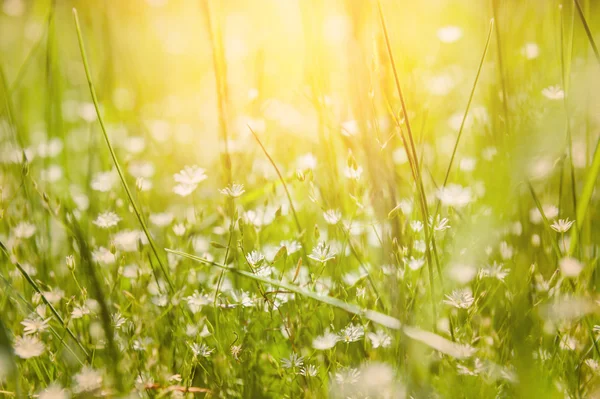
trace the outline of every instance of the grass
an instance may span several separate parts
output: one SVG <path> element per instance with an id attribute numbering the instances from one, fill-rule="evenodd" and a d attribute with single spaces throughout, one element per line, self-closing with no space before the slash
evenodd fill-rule
<path id="1" fill-rule="evenodd" d="M 593 1 L 456 3 L 449 0 L 410 3 L 337 1 L 243 2 L 141 0 L 111 3 L 6 0 L 0 14 L 0 396 L 50 399 L 101 397 L 298 398 L 592 398 L 600 396 L 600 347 L 598 190 L 600 126 L 595 95 L 600 85 L 600 7 Z"/>

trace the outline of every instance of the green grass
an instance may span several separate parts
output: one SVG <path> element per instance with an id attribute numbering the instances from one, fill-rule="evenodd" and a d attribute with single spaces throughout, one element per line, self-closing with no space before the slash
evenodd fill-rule
<path id="1" fill-rule="evenodd" d="M 595 2 L 462 2 L 325 1 L 275 2 L 140 0 L 109 3 L 5 0 L 0 8 L 0 396 L 50 399 L 98 397 L 304 398 L 592 398 L 600 395 L 600 347 L 598 190 L 600 123 L 598 116 L 600 8 Z"/>

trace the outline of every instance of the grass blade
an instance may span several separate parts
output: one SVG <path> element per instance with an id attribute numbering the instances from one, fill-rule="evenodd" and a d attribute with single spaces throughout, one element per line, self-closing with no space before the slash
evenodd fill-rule
<path id="1" fill-rule="evenodd" d="M 73 7 L 73 13 L 78 39 L 80 51 L 90 92 L 102 133 L 110 153 L 112 159 L 128 198 L 133 208 L 139 222 L 148 240 L 152 250 L 161 268 L 163 274 L 167 282 L 172 293 L 175 291 L 166 269 L 164 262 L 159 253 L 155 243 L 142 216 L 141 212 L 134 199 L 117 158 L 113 147 L 107 133 L 99 107 L 99 103 L 97 98 L 90 71 L 78 17 L 77 11 Z"/>
<path id="2" fill-rule="evenodd" d="M 54 316 L 70 336 L 73 338 L 85 355 L 85 356 L 89 358 L 89 354 L 85 348 L 73 332 L 67 325 L 64 320 L 57 311 L 54 307 L 47 299 L 33 279 L 29 275 L 20 264 L 19 262 L 13 260 L 13 263 L 26 280 L 30 285 L 40 296 L 45 305 L 49 308 Z M 0 241 L 0 249 L 12 260 L 10 253 L 4 244 Z"/>
<path id="3" fill-rule="evenodd" d="M 579 239 L 579 235 L 582 228 L 584 219 L 593 193 L 596 181 L 600 172 L 600 140 L 598 140 L 595 149 L 591 166 L 586 175 L 582 192 L 577 205 L 576 214 L 576 219 L 575 228 L 572 233 L 568 253 L 570 256 L 574 253 L 577 247 Z M 578 0 L 574 0 L 575 5 L 579 16 L 597 61 L 600 65 L 600 53 L 595 42 L 591 31 Z"/>
<path id="4" fill-rule="evenodd" d="M 333 297 L 320 295 L 303 289 L 295 285 L 262 277 L 252 273 L 242 270 L 225 266 L 184 252 L 165 248 L 167 252 L 209 265 L 215 267 L 249 278 L 262 283 L 272 285 L 277 287 L 314 300 L 343 310 L 347 312 L 367 319 L 375 323 L 394 330 L 402 330 L 408 336 L 429 346 L 434 349 L 453 357 L 462 358 L 470 356 L 471 352 L 470 347 L 454 343 L 439 335 L 425 331 L 413 326 L 402 326 L 401 322 L 395 318 L 376 311 L 362 308 L 356 305 L 350 304 Z"/>

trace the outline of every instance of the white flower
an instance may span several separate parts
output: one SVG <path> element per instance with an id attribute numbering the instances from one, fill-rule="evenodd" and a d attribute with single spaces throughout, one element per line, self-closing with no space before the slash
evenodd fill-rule
<path id="1" fill-rule="evenodd" d="M 548 220 L 554 220 L 558 215 L 559 211 L 557 207 L 553 205 L 549 204 L 544 204 L 542 208 L 544 214 Z M 529 214 L 530 220 L 533 224 L 540 224 L 543 220 L 542 215 L 537 207 L 531 209 Z"/>
<path id="2" fill-rule="evenodd" d="M 189 308 L 192 313 L 198 313 L 201 309 L 204 306 L 210 303 L 209 299 L 206 296 L 202 295 L 197 291 L 196 291 L 191 295 L 186 298 L 187 302 Z"/>
<path id="3" fill-rule="evenodd" d="M 524 44 L 524 45 L 521 49 L 521 54 L 526 58 L 530 60 L 534 59 L 538 57 L 540 52 L 539 50 L 539 46 L 535 43 L 531 42 L 529 42 Z"/>
<path id="4" fill-rule="evenodd" d="M 192 184 L 194 185 L 184 184 L 178 184 L 173 188 L 173 192 L 178 195 L 182 197 L 184 197 L 188 196 L 196 190 L 197 186 L 198 185 Z"/>
<path id="5" fill-rule="evenodd" d="M 80 372 L 74 376 L 75 385 L 73 389 L 75 393 L 78 393 L 94 391 L 102 388 L 103 379 L 102 374 L 98 371 L 89 367 L 84 366 Z"/>
<path id="6" fill-rule="evenodd" d="M 505 278 L 508 274 L 508 271 L 502 267 L 502 264 L 498 264 L 495 262 L 492 264 L 480 269 L 479 274 L 479 278 L 495 278 L 503 282 Z"/>
<path id="7" fill-rule="evenodd" d="M 214 348 L 210 348 L 205 344 L 191 343 L 190 347 L 195 357 L 201 356 L 206 358 L 210 356 L 214 350 Z"/>
<path id="8" fill-rule="evenodd" d="M 437 223 L 433 223 L 433 219 L 431 215 L 429 218 L 429 223 L 433 228 L 436 231 L 442 231 L 446 230 L 450 228 L 449 221 L 447 218 L 441 218 L 440 220 L 439 214 L 436 219 Z"/>
<path id="9" fill-rule="evenodd" d="M 16 355 L 23 359 L 27 359 L 40 356 L 44 353 L 45 349 L 44 344 L 35 336 L 28 335 L 30 336 L 16 337 L 14 344 L 14 351 Z"/>
<path id="10" fill-rule="evenodd" d="M 304 358 L 300 356 L 293 352 L 288 358 L 285 358 L 281 359 L 282 367 L 288 369 L 298 369 L 302 367 Z"/>
<path id="11" fill-rule="evenodd" d="M 364 335 L 364 330 L 362 326 L 357 325 L 353 324 L 350 324 L 340 331 L 339 336 L 341 340 L 347 343 L 354 342 L 360 340 Z"/>
<path id="12" fill-rule="evenodd" d="M 542 94 L 547 98 L 551 100 L 560 100 L 564 98 L 564 91 L 558 86 L 550 86 L 542 90 Z"/>
<path id="13" fill-rule="evenodd" d="M 21 323 L 24 327 L 24 335 L 30 335 L 45 331 L 49 327 L 48 323 L 50 320 L 50 318 L 46 319 L 41 318 L 36 316 L 25 319 Z"/>
<path id="14" fill-rule="evenodd" d="M 173 226 L 173 231 L 176 236 L 180 237 L 184 235 L 186 231 L 186 227 L 185 226 L 183 223 L 179 223 Z"/>
<path id="15" fill-rule="evenodd" d="M 355 180 L 359 180 L 362 175 L 363 171 L 363 167 L 356 165 L 354 166 L 347 166 L 344 171 L 345 176 L 350 179 Z"/>
<path id="16" fill-rule="evenodd" d="M 34 224 L 27 222 L 21 222 L 15 226 L 12 231 L 13 235 L 17 238 L 26 239 L 32 237 L 34 233 L 35 235 L 36 229 L 36 228 Z"/>
<path id="17" fill-rule="evenodd" d="M 340 211 L 336 209 L 332 209 L 325 211 L 323 216 L 326 222 L 331 225 L 336 225 L 341 219 L 342 215 Z"/>
<path id="18" fill-rule="evenodd" d="M 205 169 L 194 166 L 187 166 L 179 172 L 174 175 L 174 180 L 178 183 L 185 185 L 191 186 L 196 185 L 205 180 L 208 177 L 205 173 Z"/>
<path id="19" fill-rule="evenodd" d="M 460 284 L 466 284 L 473 280 L 478 272 L 476 268 L 469 264 L 458 263 L 452 265 L 448 270 L 448 274 L 451 279 L 456 282 Z"/>
<path id="20" fill-rule="evenodd" d="M 300 374 L 307 377 L 314 377 L 318 374 L 318 370 L 317 367 L 311 364 L 305 367 L 301 367 L 299 373 Z"/>
<path id="21" fill-rule="evenodd" d="M 327 330 L 323 335 L 317 337 L 312 341 L 312 345 L 314 349 L 321 350 L 325 350 L 333 348 L 339 340 L 339 336 Z"/>
<path id="22" fill-rule="evenodd" d="M 138 230 L 123 230 L 113 235 L 112 240 L 116 248 L 121 251 L 128 252 L 134 252 L 138 251 L 138 243 L 144 245 L 148 243 L 147 238 L 144 233 Z"/>
<path id="23" fill-rule="evenodd" d="M 563 257 L 559 262 L 559 266 L 562 274 L 566 277 L 576 277 L 580 274 L 584 267 L 584 265 L 576 259 L 572 257 Z"/>
<path id="24" fill-rule="evenodd" d="M 108 228 L 116 226 L 121 219 L 116 213 L 109 211 L 102 213 L 98 215 L 96 219 L 93 223 L 99 227 L 102 228 Z"/>
<path id="25" fill-rule="evenodd" d="M 172 214 L 168 212 L 162 212 L 164 213 L 160 213 L 150 214 L 149 219 L 151 223 L 159 227 L 163 227 L 168 225 L 171 224 L 174 218 L 173 214 Z"/>
<path id="26" fill-rule="evenodd" d="M 446 295 L 447 300 L 444 300 L 444 304 L 445 303 L 456 308 L 465 309 L 470 308 L 473 304 L 475 300 L 470 289 L 468 288 L 464 288 L 462 289 L 454 290 L 450 295 Z"/>
<path id="27" fill-rule="evenodd" d="M 302 170 L 306 170 L 308 169 L 312 170 L 316 169 L 317 165 L 317 159 L 312 153 L 308 153 L 304 155 L 299 157 L 298 157 L 297 161 L 296 161 L 298 169 Z"/>
<path id="28" fill-rule="evenodd" d="M 318 262 L 324 263 L 335 258 L 336 254 L 330 247 L 323 242 L 319 242 L 316 247 L 314 247 L 310 255 L 308 255 L 309 258 Z"/>
<path id="29" fill-rule="evenodd" d="M 425 264 L 425 260 L 423 258 L 419 258 L 415 259 L 415 258 L 411 256 L 410 259 L 405 259 L 405 262 L 408 267 L 412 270 L 418 270 Z"/>
<path id="30" fill-rule="evenodd" d="M 106 172 L 100 172 L 95 174 L 92 180 L 91 184 L 91 188 L 96 191 L 105 192 L 109 192 L 117 182 L 118 177 L 114 171 L 110 171 Z"/>
<path id="31" fill-rule="evenodd" d="M 286 240 L 280 242 L 280 247 L 285 246 L 287 250 L 287 253 L 290 255 L 297 252 L 301 250 L 302 246 L 298 241 L 294 240 Z"/>
<path id="32" fill-rule="evenodd" d="M 106 248 L 104 247 L 99 247 L 93 251 L 92 256 L 94 261 L 99 263 L 108 265 L 109 264 L 113 264 L 116 260 L 116 259 L 115 255 Z"/>
<path id="33" fill-rule="evenodd" d="M 233 183 L 227 187 L 223 189 L 219 190 L 220 193 L 228 196 L 232 198 L 237 198 L 241 196 L 245 192 L 244 185 L 240 184 Z"/>
<path id="34" fill-rule="evenodd" d="M 550 227 L 557 232 L 562 233 L 564 233 L 568 231 L 571 227 L 574 222 L 575 221 L 570 221 L 567 219 L 558 219 L 560 220 L 554 222 Z"/>
<path id="35" fill-rule="evenodd" d="M 441 74 L 443 75 L 434 76 L 430 77 L 426 82 L 426 87 L 429 93 L 438 96 L 444 96 L 448 94 L 454 88 L 456 84 L 453 78 L 448 74 Z"/>
<path id="36" fill-rule="evenodd" d="M 455 26 L 446 26 L 441 28 L 437 30 L 437 35 L 440 41 L 444 43 L 452 43 L 458 41 L 462 36 L 462 28 Z"/>
<path id="37" fill-rule="evenodd" d="M 371 342 L 373 348 L 377 348 L 380 347 L 385 348 L 390 346 L 391 344 L 391 337 L 386 333 L 382 330 L 378 330 L 378 331 L 374 333 L 372 332 L 367 333 L 367 336 Z"/>
<path id="38" fill-rule="evenodd" d="M 41 391 L 38 396 L 38 399 L 68 399 L 70 395 L 69 396 L 68 392 L 59 385 L 55 383 L 50 384 L 45 390 Z"/>
<path id="39" fill-rule="evenodd" d="M 451 206 L 457 208 L 461 208 L 467 205 L 472 202 L 472 198 L 471 189 L 468 187 L 463 187 L 457 184 L 449 184 L 446 186 L 438 189 L 437 195 L 443 205 L 447 206 Z"/>
<path id="40" fill-rule="evenodd" d="M 422 222 L 417 220 L 414 220 L 410 222 L 410 227 L 412 231 L 417 233 L 423 230 L 423 226 L 424 227 Z"/>
<path id="41" fill-rule="evenodd" d="M 246 255 L 246 259 L 250 265 L 254 267 L 259 266 L 262 264 L 265 259 L 264 255 L 258 251 L 254 250 L 253 251 L 247 254 Z"/>
<path id="42" fill-rule="evenodd" d="M 346 121 L 341 124 L 341 134 L 348 137 L 354 136 L 358 134 L 359 130 L 359 126 L 357 121 L 355 120 L 348 120 L 350 121 Z"/>

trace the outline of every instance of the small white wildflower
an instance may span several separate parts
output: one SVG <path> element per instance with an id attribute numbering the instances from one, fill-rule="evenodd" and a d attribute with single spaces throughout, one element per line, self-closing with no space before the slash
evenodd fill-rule
<path id="1" fill-rule="evenodd" d="M 373 348 L 377 348 L 380 347 L 385 348 L 390 346 L 391 344 L 391 338 L 387 333 L 382 330 L 379 330 L 374 333 L 372 332 L 367 333 L 367 336 L 371 342 Z"/>
<path id="2" fill-rule="evenodd" d="M 115 184 L 117 183 L 118 177 L 114 171 L 109 171 L 107 172 L 100 172 L 94 175 L 91 184 L 91 188 L 96 191 L 103 192 L 107 192 L 111 191 Z"/>
<path id="3" fill-rule="evenodd" d="M 121 219 L 116 213 L 109 211 L 99 214 L 93 223 L 101 228 L 108 228 L 116 226 Z"/>
<path id="4" fill-rule="evenodd" d="M 39 356 L 43 354 L 45 350 L 45 346 L 36 336 L 28 335 L 29 336 L 16 337 L 14 344 L 14 351 L 16 355 L 23 359 L 27 359 Z"/>
<path id="5" fill-rule="evenodd" d="M 299 374 L 308 377 L 314 377 L 318 374 L 318 370 L 317 367 L 311 364 L 310 365 L 303 367 L 300 368 Z"/>
<path id="6" fill-rule="evenodd" d="M 36 230 L 36 228 L 34 224 L 27 222 L 21 222 L 15 226 L 12 230 L 12 234 L 17 238 L 26 239 L 31 237 L 35 234 Z"/>
<path id="7" fill-rule="evenodd" d="M 180 237 L 184 235 L 186 231 L 186 227 L 185 226 L 183 223 L 178 223 L 173 226 L 173 231 L 176 236 Z"/>
<path id="8" fill-rule="evenodd" d="M 570 229 L 574 222 L 575 221 L 570 221 L 567 219 L 558 219 L 560 220 L 554 222 L 550 227 L 557 232 L 561 233 L 565 233 L 566 232 Z"/>
<path id="9" fill-rule="evenodd" d="M 23 320 L 20 324 L 24 326 L 24 335 L 31 335 L 39 333 L 44 331 L 49 328 L 48 324 L 51 318 L 43 319 L 34 314 L 36 316 Z"/>
<path id="10" fill-rule="evenodd" d="M 191 343 L 190 346 L 195 358 L 196 357 L 200 356 L 201 357 L 207 358 L 211 355 L 214 350 L 214 348 L 210 348 L 205 344 Z"/>
<path id="11" fill-rule="evenodd" d="M 287 358 L 285 358 L 281 359 L 282 367 L 288 369 L 299 369 L 303 366 L 303 362 L 304 358 L 303 357 L 298 355 L 294 352 Z"/>
<path id="12" fill-rule="evenodd" d="M 207 176 L 204 169 L 197 166 L 187 166 L 179 172 L 174 175 L 174 180 L 178 183 L 184 185 L 190 185 L 188 186 L 196 185 L 205 180 Z"/>
<path id="13" fill-rule="evenodd" d="M 422 222 L 418 220 L 414 220 L 410 222 L 410 227 L 412 231 L 417 233 L 422 231 L 424 226 Z"/>
<path id="14" fill-rule="evenodd" d="M 356 165 L 354 166 L 347 166 L 344 171 L 345 176 L 350 179 L 353 180 L 359 180 L 362 175 L 364 169 L 360 166 Z"/>
<path id="15" fill-rule="evenodd" d="M 341 330 L 339 334 L 340 340 L 348 343 L 357 341 L 361 339 L 364 335 L 364 330 L 362 326 L 356 325 L 351 323 Z"/>
<path id="16" fill-rule="evenodd" d="M 89 367 L 85 366 L 80 372 L 74 376 L 75 385 L 73 389 L 75 393 L 79 393 L 86 392 L 95 391 L 102 388 L 103 379 L 102 374 L 98 371 Z"/>
<path id="17" fill-rule="evenodd" d="M 149 218 L 150 222 L 156 226 L 160 227 L 164 227 L 170 225 L 172 222 L 174 218 L 173 214 L 169 212 L 164 212 L 162 213 L 156 213 L 150 214 Z"/>
<path id="18" fill-rule="evenodd" d="M 332 209 L 325 211 L 323 215 L 326 222 L 331 225 L 335 225 L 340 222 L 342 215 L 340 211 L 336 209 Z"/>
<path id="19" fill-rule="evenodd" d="M 411 256 L 409 259 L 405 259 L 405 262 L 408 267 L 412 270 L 418 270 L 425 264 L 425 260 L 422 258 L 415 258 Z"/>
<path id="20" fill-rule="evenodd" d="M 70 395 L 68 392 L 59 385 L 55 383 L 50 384 L 45 390 L 41 391 L 38 396 L 38 399 L 68 399 Z"/>
<path id="21" fill-rule="evenodd" d="M 324 334 L 313 339 L 312 345 L 314 349 L 321 350 L 325 350 L 333 348 L 339 340 L 339 336 L 327 330 Z"/>
<path id="22" fill-rule="evenodd" d="M 559 266 L 562 274 L 566 277 L 576 277 L 583 271 L 584 265 L 576 259 L 572 257 L 565 257 L 559 260 Z"/>
<path id="23" fill-rule="evenodd" d="M 99 247 L 93 251 L 92 256 L 94 261 L 102 264 L 106 264 L 106 265 L 115 263 L 116 259 L 115 255 L 109 250 L 107 248 L 103 247 Z"/>
<path id="24" fill-rule="evenodd" d="M 264 262 L 265 258 L 265 257 L 261 252 L 254 250 L 253 251 L 247 254 L 246 255 L 246 259 L 250 265 L 254 267 L 259 266 Z"/>
<path id="25" fill-rule="evenodd" d="M 458 263 L 452 265 L 448 270 L 448 274 L 451 279 L 456 282 L 460 284 L 466 284 L 470 282 L 474 279 L 477 274 L 477 269 L 473 266 L 469 264 Z"/>
<path id="26" fill-rule="evenodd" d="M 551 100 L 560 100 L 564 98 L 564 91 L 558 86 L 550 86 L 542 90 L 542 94 L 547 98 Z"/>
<path id="27" fill-rule="evenodd" d="M 521 49 L 521 54 L 526 58 L 530 60 L 534 59 L 538 57 L 540 52 L 539 47 L 536 43 L 530 42 L 528 42 L 524 44 L 524 45 Z"/>
<path id="28" fill-rule="evenodd" d="M 244 194 L 245 190 L 243 184 L 239 184 L 233 183 L 231 185 L 223 189 L 220 189 L 219 192 L 232 198 L 237 198 Z"/>
<path id="29" fill-rule="evenodd" d="M 466 309 L 470 308 L 473 304 L 475 300 L 470 289 L 468 288 L 462 288 L 464 289 L 459 289 L 452 291 L 451 295 L 446 295 L 446 300 L 443 302 L 456 308 L 462 309 Z"/>
<path id="30" fill-rule="evenodd" d="M 338 384 L 342 386 L 355 384 L 359 381 L 360 377 L 360 370 L 353 368 L 351 368 L 346 370 L 335 373 L 335 379 Z"/>
<path id="31" fill-rule="evenodd" d="M 196 189 L 198 185 L 192 184 L 193 185 L 187 184 L 178 184 L 173 188 L 173 192 L 178 195 L 182 197 L 184 197 L 188 196 L 193 193 Z"/>
<path id="32" fill-rule="evenodd" d="M 549 204 L 542 205 L 542 210 L 545 216 L 549 220 L 554 220 L 558 215 L 559 211 L 557 207 L 553 205 Z M 530 209 L 529 215 L 530 221 L 534 224 L 540 224 L 543 220 L 542 214 L 539 209 L 537 207 Z"/>
<path id="33" fill-rule="evenodd" d="M 334 259 L 336 255 L 336 252 L 330 248 L 331 247 L 323 242 L 319 242 L 316 247 L 314 247 L 311 253 L 308 257 L 313 260 L 321 263 L 325 263 L 330 260 Z"/>
<path id="34" fill-rule="evenodd" d="M 503 281 L 508 274 L 508 270 L 504 269 L 502 264 L 499 264 L 495 262 L 493 264 L 482 268 L 479 272 L 479 278 L 495 278 L 498 280 Z"/>
<path id="35" fill-rule="evenodd" d="M 473 198 L 472 199 L 471 189 L 468 187 L 463 187 L 457 184 L 449 184 L 446 186 L 438 189 L 437 195 L 443 205 L 447 206 L 451 206 L 457 208 L 461 208 L 467 205 L 472 202 Z"/>
<path id="36" fill-rule="evenodd" d="M 446 26 L 441 28 L 437 30 L 437 35 L 440 41 L 444 43 L 452 43 L 458 41 L 462 36 L 462 28 L 455 26 Z"/>

